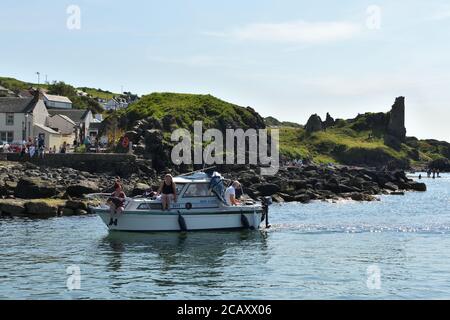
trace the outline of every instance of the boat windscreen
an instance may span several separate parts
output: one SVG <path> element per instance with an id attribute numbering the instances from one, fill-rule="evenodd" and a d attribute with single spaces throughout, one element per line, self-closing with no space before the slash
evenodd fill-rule
<path id="1" fill-rule="evenodd" d="M 224 203 L 226 203 L 224 195 L 225 193 L 225 187 L 224 182 L 222 177 L 218 175 L 219 176 L 213 176 L 210 181 L 209 187 L 216 196 Z"/>

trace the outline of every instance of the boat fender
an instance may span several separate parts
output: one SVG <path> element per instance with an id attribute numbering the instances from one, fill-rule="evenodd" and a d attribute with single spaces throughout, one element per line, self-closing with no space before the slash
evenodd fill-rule
<path id="1" fill-rule="evenodd" d="M 181 215 L 178 216 L 178 220 L 179 226 L 181 231 L 187 231 L 187 227 L 186 222 L 183 216 Z"/>
<path id="2" fill-rule="evenodd" d="M 188 202 L 188 203 L 185 204 L 185 208 L 188 210 L 192 209 L 192 204 Z"/>
<path id="3" fill-rule="evenodd" d="M 243 214 L 241 214 L 241 222 L 244 228 L 249 229 L 250 227 L 249 221 L 248 221 L 247 217 Z"/>

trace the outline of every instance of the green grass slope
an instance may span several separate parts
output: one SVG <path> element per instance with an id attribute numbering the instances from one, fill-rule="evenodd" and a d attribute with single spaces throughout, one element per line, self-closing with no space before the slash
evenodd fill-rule
<path id="1" fill-rule="evenodd" d="M 140 100 L 125 109 L 118 111 L 117 115 L 121 118 L 126 120 L 128 127 L 132 126 L 135 121 L 149 118 L 162 122 L 167 129 L 173 129 L 178 127 L 192 129 L 194 121 L 203 121 L 203 128 L 216 128 L 222 130 L 229 128 L 240 128 L 244 129 L 253 128 L 257 129 L 265 127 L 263 118 L 250 107 L 243 107 L 223 101 L 210 95 L 187 94 L 173 93 L 153 93 L 148 95 L 142 96 Z"/>
<path id="2" fill-rule="evenodd" d="M 309 159 L 318 163 L 333 163 L 353 165 L 369 165 L 373 166 L 391 164 L 404 167 L 412 166 L 417 167 L 423 166 L 431 161 L 439 159 L 450 159 L 450 144 L 445 142 L 430 140 L 420 140 L 410 137 L 396 149 L 386 145 L 384 141 L 384 133 L 378 128 L 372 128 L 368 130 L 356 130 L 355 122 L 342 121 L 337 125 L 324 131 L 307 134 L 303 128 L 280 127 L 280 153 L 288 158 L 296 158 Z"/>

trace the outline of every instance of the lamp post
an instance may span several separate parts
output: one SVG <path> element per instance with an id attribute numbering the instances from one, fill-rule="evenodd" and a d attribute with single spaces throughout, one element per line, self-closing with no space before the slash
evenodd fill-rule
<path id="1" fill-rule="evenodd" d="M 36 72 L 38 79 L 38 88 L 40 84 L 40 72 Z"/>
<path id="2" fill-rule="evenodd" d="M 24 135 L 23 140 L 26 140 L 27 131 L 28 119 L 29 115 L 27 112 L 25 115 L 25 120 L 24 131 Z"/>
<path id="3" fill-rule="evenodd" d="M 25 139 L 26 141 L 27 130 L 28 128 L 28 136 L 32 135 L 31 134 L 31 125 L 29 123 L 29 119 L 30 115 L 31 114 L 27 113 L 25 115 Z"/>

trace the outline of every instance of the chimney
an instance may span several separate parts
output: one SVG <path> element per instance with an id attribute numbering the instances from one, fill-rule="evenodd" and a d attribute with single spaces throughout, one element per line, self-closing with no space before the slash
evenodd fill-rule
<path id="1" fill-rule="evenodd" d="M 36 103 L 40 100 L 44 99 L 43 98 L 43 92 L 39 89 L 35 89 L 33 92 L 33 102 Z"/>

